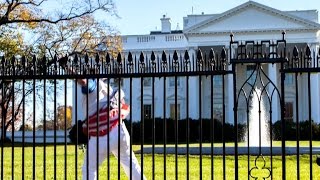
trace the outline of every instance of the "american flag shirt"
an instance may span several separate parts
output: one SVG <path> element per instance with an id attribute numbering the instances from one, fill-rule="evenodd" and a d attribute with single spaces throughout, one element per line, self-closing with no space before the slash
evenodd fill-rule
<path id="1" fill-rule="evenodd" d="M 89 117 L 89 119 L 83 125 L 83 131 L 85 134 L 89 134 L 89 136 L 102 136 L 106 135 L 110 131 L 122 120 L 128 115 L 130 111 L 128 105 L 122 102 L 121 104 L 121 108 L 114 108 L 109 111 L 109 107 L 103 108 L 97 113 Z"/>
<path id="2" fill-rule="evenodd" d="M 83 125 L 83 131 L 85 134 L 89 134 L 89 136 L 104 136 L 116 126 L 122 119 L 126 118 L 130 111 L 129 106 L 125 103 L 124 98 L 124 93 L 122 89 L 114 91 L 108 84 L 100 80 L 98 81 L 95 79 L 88 79 L 88 85 L 82 87 L 82 93 L 87 96 L 83 96 L 83 108 L 85 115 L 89 115 L 89 116 Z M 99 104 L 100 109 L 97 111 L 97 104 Z M 110 98 L 107 97 L 110 96 Z"/>

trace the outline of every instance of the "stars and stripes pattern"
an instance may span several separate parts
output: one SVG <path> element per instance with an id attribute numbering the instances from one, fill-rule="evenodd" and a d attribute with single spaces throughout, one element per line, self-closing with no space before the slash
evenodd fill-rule
<path id="1" fill-rule="evenodd" d="M 121 104 L 121 108 L 110 108 L 108 107 L 100 109 L 99 113 L 96 113 L 88 118 L 88 120 L 83 125 L 83 131 L 85 134 L 89 134 L 89 136 L 103 136 L 107 134 L 122 120 L 126 118 L 130 111 L 129 106 L 122 101 Z M 119 116 L 120 113 L 120 118 Z"/>

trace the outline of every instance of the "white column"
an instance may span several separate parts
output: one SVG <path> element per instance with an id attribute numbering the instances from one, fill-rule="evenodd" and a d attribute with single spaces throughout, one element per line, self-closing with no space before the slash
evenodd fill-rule
<path id="1" fill-rule="evenodd" d="M 227 92 L 226 94 L 228 98 L 227 97 L 226 114 L 226 121 L 232 124 L 234 123 L 234 110 L 233 112 L 234 105 L 233 90 L 234 92 L 233 80 L 233 76 L 232 74 L 228 74 L 226 80 L 227 78 Z M 232 65 L 227 65 L 227 67 L 228 70 L 232 70 Z M 233 49 L 229 47 L 229 48 L 225 50 L 227 50 L 227 54 Z M 231 57 L 228 55 L 228 60 L 227 64 L 230 62 Z M 233 55 L 234 53 L 235 52 L 230 53 Z"/>
<path id="2" fill-rule="evenodd" d="M 312 73 L 310 78 L 311 84 L 311 113 L 312 119 L 313 121 L 318 123 L 320 122 L 319 115 L 319 92 L 319 77 L 318 73 L 314 73 L 313 75 Z M 317 52 L 317 48 L 316 44 L 312 44 L 311 47 L 311 51 L 313 56 L 313 52 Z M 316 58 L 315 56 L 314 58 Z M 313 60 L 312 62 L 314 62 Z"/>
<path id="3" fill-rule="evenodd" d="M 268 91 L 270 95 L 271 96 L 273 91 L 275 92 L 273 93 L 271 105 L 272 105 L 272 121 L 274 122 L 280 120 L 279 113 L 280 106 L 279 102 L 279 98 L 278 94 L 276 90 L 274 91 L 274 87 L 275 88 L 279 88 L 276 86 L 278 85 L 277 78 L 277 64 L 268 64 L 268 76 L 272 82 L 273 82 L 276 87 L 272 86 L 272 84 L 269 84 Z"/>
<path id="4" fill-rule="evenodd" d="M 189 88 L 189 93 L 187 98 L 189 98 L 189 118 L 195 119 L 199 119 L 199 81 L 199 77 L 197 77 L 191 76 L 189 79 L 189 85 L 188 90 Z M 197 63 L 192 61 L 196 61 L 196 52 L 193 48 L 189 50 L 190 62 L 192 65 Z M 193 68 L 193 66 L 190 67 Z"/>

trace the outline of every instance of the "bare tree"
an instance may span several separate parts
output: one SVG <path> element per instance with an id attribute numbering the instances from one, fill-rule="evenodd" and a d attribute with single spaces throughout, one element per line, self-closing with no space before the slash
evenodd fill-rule
<path id="1" fill-rule="evenodd" d="M 110 26 L 96 20 L 94 14 L 99 13 L 104 16 L 108 14 L 117 16 L 115 5 L 112 0 L 73 0 L 61 1 L 60 5 L 57 1 L 41 0 L 8 0 L 0 2 L 0 55 L 3 56 L 0 65 L 0 74 L 5 71 L 12 70 L 17 64 L 15 59 L 11 56 L 18 55 L 22 56 L 37 53 L 40 58 L 49 55 L 51 59 L 57 54 L 71 54 L 96 51 L 99 45 L 104 44 L 111 49 L 121 49 L 121 45 L 117 31 Z M 5 79 L 1 77 L 0 81 L 1 128 L 2 132 L 1 139 L 5 139 L 7 131 L 11 125 L 20 120 L 21 110 L 24 114 L 23 104 L 30 96 L 43 91 L 43 85 L 36 80 L 24 81 L 24 88 L 16 86 L 16 83 L 21 81 L 14 78 L 10 79 Z M 27 32 L 33 36 L 32 41 L 26 43 L 24 37 L 21 33 L 21 30 Z M 19 61 L 32 61 L 36 58 L 29 58 Z M 28 68 L 35 69 L 31 62 Z M 56 86 L 52 88 L 60 88 Z M 46 61 L 41 62 L 46 64 Z M 52 92 L 52 89 L 47 91 Z"/>
<path id="2" fill-rule="evenodd" d="M 24 23 L 30 26 L 36 26 L 37 23 L 45 22 L 50 23 L 57 23 L 63 21 L 67 21 L 85 16 L 99 11 L 116 14 L 115 9 L 114 3 L 110 0 L 79 0 L 59 1 L 63 3 L 61 4 L 55 3 L 51 1 L 45 0 L 6 0 L 0 4 L 0 26 L 5 25 Z M 56 6 L 56 8 L 53 7 Z"/>
<path id="3" fill-rule="evenodd" d="M 0 85 L 0 104 L 1 110 L 0 108 L 1 116 L 1 141 L 5 140 L 6 134 L 7 131 L 10 130 L 14 131 L 20 127 L 23 117 L 23 113 L 25 113 L 23 109 L 23 105 L 26 101 L 26 97 L 32 93 L 32 89 L 24 90 L 20 87 L 21 83 L 16 83 L 12 80 L 13 81 L 9 81 L 1 80 Z"/>

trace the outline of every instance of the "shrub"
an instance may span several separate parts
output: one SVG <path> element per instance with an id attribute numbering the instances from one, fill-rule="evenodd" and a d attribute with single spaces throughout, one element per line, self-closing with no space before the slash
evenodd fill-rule
<path id="1" fill-rule="evenodd" d="M 200 126 L 202 121 L 202 142 L 210 142 L 214 139 L 214 142 L 223 142 L 223 140 L 226 142 L 234 141 L 235 132 L 233 124 L 226 123 L 222 126 L 222 122 L 216 119 L 212 120 L 208 119 L 197 120 L 189 119 L 190 120 L 185 119 L 176 121 L 171 119 L 166 119 L 156 118 L 155 120 L 151 119 L 145 119 L 144 123 L 138 122 L 132 122 L 132 127 L 129 121 L 125 121 L 127 127 L 130 134 L 132 128 L 132 132 L 131 134 L 134 144 L 140 144 L 142 140 L 142 133 L 144 133 L 143 139 L 144 143 L 152 143 L 153 138 L 152 135 L 154 128 L 155 137 L 154 142 L 157 144 L 163 144 L 164 140 L 168 143 L 175 143 L 176 139 L 176 132 L 178 136 L 178 143 L 186 143 L 189 138 L 189 143 L 196 143 L 200 142 Z M 244 127 L 241 125 L 238 126 L 239 131 L 239 135 L 243 134 Z M 189 135 L 187 135 L 187 126 L 189 122 Z M 166 131 L 164 133 L 164 125 Z M 166 134 L 166 136 L 163 135 Z"/>
<path id="2" fill-rule="evenodd" d="M 299 122 L 299 140 L 310 140 L 310 134 L 312 134 L 312 139 L 315 140 L 320 140 L 320 126 L 312 120 L 311 121 L 311 122 L 308 120 L 303 121 Z M 285 139 L 288 140 L 297 140 L 298 134 L 297 128 L 297 124 L 294 122 L 290 121 L 286 121 L 285 124 Z M 281 131 L 282 127 L 281 122 L 280 120 L 273 124 L 272 130 L 273 134 L 273 139 L 276 140 L 281 140 L 282 138 Z M 312 133 L 310 133 L 310 123 L 311 123 L 312 129 Z"/>

